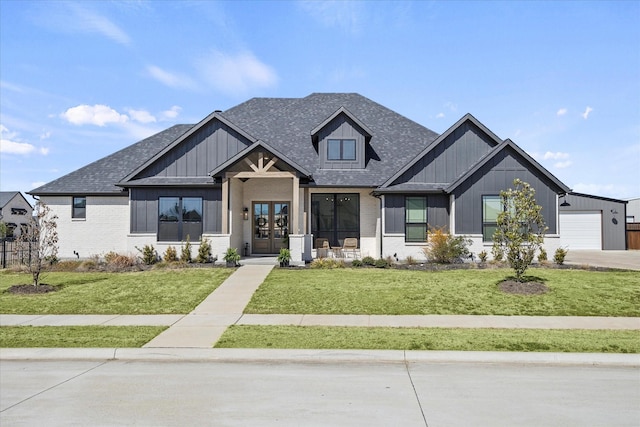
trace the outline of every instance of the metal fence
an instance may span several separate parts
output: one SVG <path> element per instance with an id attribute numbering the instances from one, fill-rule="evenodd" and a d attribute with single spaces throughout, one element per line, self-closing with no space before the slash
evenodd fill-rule
<path id="1" fill-rule="evenodd" d="M 36 245 L 34 243 L 26 242 L 19 242 L 12 239 L 0 239 L 0 264 L 2 268 L 5 268 L 20 265 L 29 264 L 31 261 L 32 253 L 34 253 L 36 249 Z"/>

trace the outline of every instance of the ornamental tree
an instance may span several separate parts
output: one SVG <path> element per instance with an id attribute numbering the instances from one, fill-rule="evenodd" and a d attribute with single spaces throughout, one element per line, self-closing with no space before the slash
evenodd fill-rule
<path id="1" fill-rule="evenodd" d="M 45 265 L 56 261 L 58 249 L 57 215 L 51 213 L 50 208 L 44 203 L 39 201 L 36 203 L 35 216 L 31 217 L 27 226 L 23 228 L 17 239 L 16 251 L 23 251 L 28 250 L 28 257 L 24 261 L 26 270 L 33 276 L 33 285 L 38 286 L 40 282 L 40 277 Z"/>
<path id="2" fill-rule="evenodd" d="M 515 188 L 500 192 L 502 211 L 497 218 L 497 230 L 493 237 L 494 250 L 504 253 L 510 266 L 514 270 L 517 281 L 522 281 L 523 274 L 531 264 L 536 254 L 542 247 L 544 236 L 547 230 L 542 213 L 542 207 L 535 202 L 535 190 L 527 183 L 515 178 L 513 184 Z"/>

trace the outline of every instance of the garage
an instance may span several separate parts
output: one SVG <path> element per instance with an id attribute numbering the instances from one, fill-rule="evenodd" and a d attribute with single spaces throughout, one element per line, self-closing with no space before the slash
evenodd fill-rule
<path id="1" fill-rule="evenodd" d="M 571 249 L 602 249 L 602 213 L 599 211 L 566 211 L 560 213 L 559 218 L 560 233 L 562 245 Z"/>

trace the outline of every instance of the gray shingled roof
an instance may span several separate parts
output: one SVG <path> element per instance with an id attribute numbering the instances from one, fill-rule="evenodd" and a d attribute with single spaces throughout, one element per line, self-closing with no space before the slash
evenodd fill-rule
<path id="1" fill-rule="evenodd" d="M 315 93 L 300 99 L 277 99 L 255 98 L 223 112 L 223 116 L 255 137 L 266 142 L 311 172 L 316 185 L 323 186 L 357 186 L 376 187 L 380 185 L 394 173 L 412 159 L 436 138 L 438 134 L 407 118 L 361 95 L 354 93 Z M 311 141 L 311 131 L 324 121 L 341 107 L 345 108 L 372 131 L 373 137 L 370 142 L 370 148 L 374 154 L 370 159 L 365 170 L 320 170 L 318 156 Z"/>
<path id="2" fill-rule="evenodd" d="M 303 98 L 253 98 L 220 114 L 224 118 L 254 137 L 264 142 L 312 175 L 316 186 L 347 186 L 378 187 L 437 138 L 438 134 L 395 112 L 358 94 L 352 93 L 315 93 Z M 35 195 L 58 194 L 88 194 L 121 193 L 122 189 L 115 185 L 169 145 L 195 125 L 177 125 L 29 192 Z M 372 137 L 368 146 L 369 159 L 365 170 L 323 170 L 319 168 L 319 158 L 311 139 L 311 131 L 341 108 L 345 108 L 372 132 Z M 135 181 L 135 185 L 178 184 L 179 180 L 168 183 L 151 179 L 144 182 Z"/>
<path id="3" fill-rule="evenodd" d="M 157 153 L 193 126 L 194 125 L 176 125 L 114 153 L 44 185 L 28 192 L 33 195 L 62 194 L 94 194 L 113 193 L 118 194 L 122 193 L 122 189 L 114 185 L 130 172 L 150 157 Z"/>

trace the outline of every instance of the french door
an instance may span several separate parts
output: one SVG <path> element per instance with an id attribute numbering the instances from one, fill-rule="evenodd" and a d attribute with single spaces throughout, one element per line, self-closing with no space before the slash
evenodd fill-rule
<path id="1" fill-rule="evenodd" d="M 288 242 L 289 202 L 275 201 L 261 201 L 257 202 L 253 202 L 252 235 L 252 252 L 258 254 L 274 254 L 279 252 L 281 248 L 288 248 Z"/>

